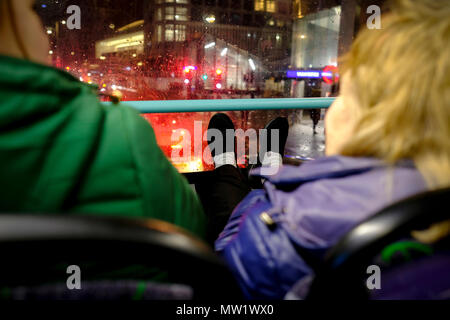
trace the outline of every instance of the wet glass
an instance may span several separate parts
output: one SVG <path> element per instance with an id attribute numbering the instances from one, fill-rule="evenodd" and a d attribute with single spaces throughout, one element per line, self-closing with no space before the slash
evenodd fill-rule
<path id="1" fill-rule="evenodd" d="M 338 57 L 347 50 L 364 19 L 366 1 L 347 0 L 115 0 L 40 0 L 35 3 L 51 42 L 50 55 L 53 65 L 71 73 L 81 81 L 97 86 L 101 99 L 105 101 L 112 95 L 118 95 L 125 101 L 219 99 L 290 98 L 328 97 L 337 95 Z M 314 158 L 325 154 L 323 120 L 325 110 L 315 112 L 297 110 L 245 111 L 229 113 L 237 127 L 246 130 L 263 128 L 267 122 L 280 115 L 287 116 L 291 126 L 285 157 L 294 158 Z M 185 114 L 151 114 L 143 115 L 153 126 L 159 144 L 168 157 L 178 146 L 170 137 L 173 130 L 183 128 L 190 131 L 195 121 L 202 121 L 204 131 L 213 112 L 198 112 Z M 182 172 L 210 170 L 211 166 L 195 159 L 190 163 L 174 164 Z M 74 5 L 80 8 L 80 29 L 73 28 L 76 17 L 66 9 Z M 318 120 L 317 134 L 313 134 L 313 118 Z"/>

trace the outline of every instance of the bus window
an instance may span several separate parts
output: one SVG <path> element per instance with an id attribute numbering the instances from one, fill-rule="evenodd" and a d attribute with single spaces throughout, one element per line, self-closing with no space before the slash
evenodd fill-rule
<path id="1" fill-rule="evenodd" d="M 382 6 L 384 1 L 329 0 L 325 1 L 275 0 L 182 0 L 52 1 L 38 1 L 38 8 L 51 42 L 49 57 L 54 65 L 69 72 L 81 81 L 97 86 L 99 94 L 105 102 L 111 94 L 125 101 L 223 99 L 288 98 L 330 97 L 337 94 L 339 75 L 339 59 L 349 48 L 360 26 L 367 23 L 369 5 Z M 314 113 L 298 110 L 266 112 L 256 110 L 231 113 L 236 127 L 246 130 L 262 128 L 271 117 L 282 114 L 290 118 L 291 130 L 287 148 L 288 156 L 310 158 L 321 156 L 324 150 L 323 121 L 324 111 Z M 193 130 L 194 122 L 201 121 L 205 131 L 211 112 L 183 114 L 143 114 L 154 127 L 158 142 L 168 157 L 179 145 L 170 136 L 177 129 Z M 175 166 L 182 172 L 202 171 L 212 169 L 202 160 L 194 159 Z M 311 130 L 304 130 L 304 126 L 314 127 L 318 121 L 317 135 Z"/>

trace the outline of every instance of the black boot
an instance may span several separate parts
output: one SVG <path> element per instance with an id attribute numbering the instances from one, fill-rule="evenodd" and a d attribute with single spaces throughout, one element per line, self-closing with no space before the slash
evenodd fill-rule
<path id="1" fill-rule="evenodd" d="M 287 118 L 282 117 L 278 117 L 267 124 L 265 128 L 267 131 L 267 141 L 260 141 L 259 146 L 260 150 L 260 154 L 264 155 L 265 153 L 270 151 L 278 153 L 283 157 L 285 152 L 285 148 L 289 132 L 289 123 Z M 272 143 L 272 130 L 278 130 L 279 135 L 278 138 L 278 149 L 280 150 L 275 150 L 275 143 Z"/>
<path id="2" fill-rule="evenodd" d="M 289 132 L 289 123 L 287 118 L 282 117 L 278 117 L 267 124 L 264 129 L 266 129 L 267 133 L 266 139 L 262 139 L 260 136 L 259 146 L 259 150 L 258 160 L 257 164 L 251 164 L 249 168 L 249 176 L 249 180 L 253 188 L 262 188 L 261 180 L 258 178 L 256 179 L 250 175 L 250 173 L 252 170 L 262 166 L 262 160 L 259 155 L 263 156 L 268 152 L 272 151 L 278 153 L 283 157 L 284 156 L 285 148 Z M 278 130 L 278 149 L 280 150 L 275 150 L 275 143 L 272 143 L 272 130 Z"/>
<path id="3" fill-rule="evenodd" d="M 227 115 L 222 113 L 218 113 L 211 118 L 208 128 L 208 132 L 207 137 L 209 147 L 215 141 L 215 137 L 210 130 L 215 129 L 219 131 L 222 135 L 223 143 L 222 150 L 213 150 L 210 149 L 213 160 L 216 155 L 218 155 L 217 151 L 220 153 L 232 152 L 235 153 L 235 136 L 234 132 L 235 128 L 233 123 L 231 119 Z M 229 142 L 229 138 L 227 134 L 228 129 L 233 131 L 233 140 Z"/>

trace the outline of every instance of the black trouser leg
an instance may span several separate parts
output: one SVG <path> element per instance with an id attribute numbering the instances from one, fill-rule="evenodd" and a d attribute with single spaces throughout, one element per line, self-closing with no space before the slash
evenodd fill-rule
<path id="1" fill-rule="evenodd" d="M 209 243 L 213 244 L 225 227 L 231 214 L 235 208 L 249 193 L 251 189 L 246 178 L 240 170 L 230 165 L 226 165 L 217 169 L 212 173 L 210 182 L 197 187 L 197 191 L 203 204 L 208 219 L 207 234 L 207 239 Z"/>

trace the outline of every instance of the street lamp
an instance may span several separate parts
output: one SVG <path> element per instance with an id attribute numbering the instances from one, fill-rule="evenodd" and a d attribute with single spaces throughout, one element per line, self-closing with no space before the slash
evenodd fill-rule
<path id="1" fill-rule="evenodd" d="M 215 22 L 216 20 L 215 16 L 214 15 L 210 15 L 206 17 L 205 20 L 209 23 L 211 24 Z"/>
<path id="2" fill-rule="evenodd" d="M 253 71 L 257 70 L 256 69 L 256 66 L 253 60 L 253 59 L 250 58 L 248 61 L 249 61 L 250 66 Z"/>

